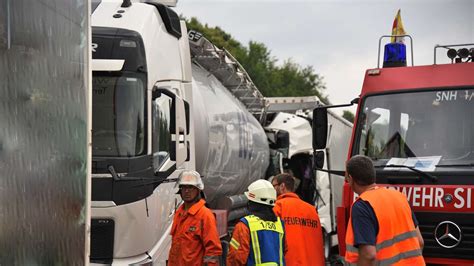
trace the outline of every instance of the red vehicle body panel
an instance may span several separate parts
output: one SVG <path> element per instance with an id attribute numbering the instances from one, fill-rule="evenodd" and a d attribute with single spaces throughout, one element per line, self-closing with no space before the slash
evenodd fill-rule
<path id="1" fill-rule="evenodd" d="M 470 86 L 474 85 L 474 63 L 461 63 L 457 64 L 451 64 L 408 67 L 388 68 L 378 69 L 381 73 L 377 75 L 368 75 L 372 70 L 367 70 L 362 88 L 361 97 L 371 93 L 375 93 L 404 90 L 427 89 L 449 87 Z"/>
<path id="2" fill-rule="evenodd" d="M 365 77 L 360 97 L 362 100 L 366 95 L 374 94 L 408 91 L 417 91 L 421 90 L 459 88 L 467 86 L 474 86 L 474 63 L 460 63 L 456 64 L 450 64 L 419 66 L 372 69 L 366 70 Z M 411 187 L 412 198 L 410 202 L 413 206 L 413 192 L 418 193 L 425 193 L 425 203 L 422 207 L 415 203 L 414 211 L 434 211 L 439 212 L 474 213 L 474 186 L 452 186 L 448 185 L 433 186 L 395 185 L 401 190 L 405 187 L 406 194 Z M 351 205 L 354 199 L 354 194 L 346 182 L 343 187 L 343 191 L 342 206 L 338 207 L 337 212 L 337 222 L 339 246 L 339 254 L 344 257 L 345 251 L 345 234 Z M 453 203 L 447 206 L 435 206 L 436 197 L 436 193 L 449 193 L 454 195 L 456 189 L 463 189 L 456 192 L 464 197 L 464 202 L 461 208 L 461 202 Z M 454 265 L 474 265 L 474 260 L 453 259 L 439 258 L 425 258 L 426 262 L 430 263 Z M 355 122 L 350 143 L 348 158 L 351 156 L 357 128 L 357 124 Z M 426 203 L 429 199 L 429 194 L 431 190 L 433 194 L 432 205 Z M 358 117 L 360 113 L 361 104 L 359 104 L 354 122 L 358 121 Z M 417 195 L 414 200 L 420 200 Z"/>

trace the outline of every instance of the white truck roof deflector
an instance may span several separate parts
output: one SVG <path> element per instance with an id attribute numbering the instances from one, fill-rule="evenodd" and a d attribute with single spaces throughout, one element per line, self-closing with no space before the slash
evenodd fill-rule
<path id="1" fill-rule="evenodd" d="M 123 59 L 93 59 L 92 62 L 92 70 L 95 71 L 118 71 L 122 70 L 125 60 Z"/>

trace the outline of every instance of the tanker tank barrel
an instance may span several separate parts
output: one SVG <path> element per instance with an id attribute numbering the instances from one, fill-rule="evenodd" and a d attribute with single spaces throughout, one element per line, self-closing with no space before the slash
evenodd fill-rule
<path id="1" fill-rule="evenodd" d="M 248 213 L 247 208 L 243 207 L 241 208 L 235 209 L 229 212 L 228 217 L 228 221 L 233 221 L 241 218 L 242 217 L 246 216 Z"/>
<path id="2" fill-rule="evenodd" d="M 216 207 L 216 208 L 220 209 L 224 209 L 228 210 L 238 208 L 244 207 L 247 205 L 248 199 L 242 194 L 239 195 L 227 196 L 221 199 L 220 200 Z"/>

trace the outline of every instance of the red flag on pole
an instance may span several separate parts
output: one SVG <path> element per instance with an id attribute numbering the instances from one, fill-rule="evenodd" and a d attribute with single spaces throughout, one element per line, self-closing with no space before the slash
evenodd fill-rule
<path id="1" fill-rule="evenodd" d="M 393 22 L 392 31 L 392 35 L 403 35 L 407 34 L 405 32 L 401 18 L 401 10 L 399 9 L 395 18 Z M 404 38 L 402 37 L 391 37 L 391 42 L 394 43 L 403 43 Z"/>

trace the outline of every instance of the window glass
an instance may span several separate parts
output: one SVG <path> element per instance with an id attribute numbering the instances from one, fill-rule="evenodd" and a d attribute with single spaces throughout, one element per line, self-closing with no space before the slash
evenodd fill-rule
<path id="1" fill-rule="evenodd" d="M 361 109 L 358 122 L 358 142 L 355 146 L 358 154 L 364 154 L 376 160 L 381 159 L 434 156 L 441 156 L 441 163 L 469 163 L 474 161 L 474 120 L 471 116 L 474 112 L 474 89 L 468 89 L 429 91 L 416 92 L 370 96 L 366 98 Z"/>
<path id="2" fill-rule="evenodd" d="M 93 132 L 92 136 L 93 148 L 93 156 L 124 157 L 130 157 L 146 154 L 145 135 L 145 88 L 143 80 L 138 74 L 124 74 L 121 76 L 102 76 L 94 73 L 93 80 Z"/>

